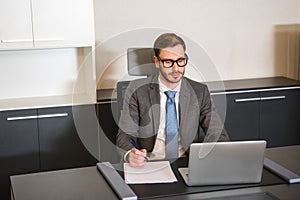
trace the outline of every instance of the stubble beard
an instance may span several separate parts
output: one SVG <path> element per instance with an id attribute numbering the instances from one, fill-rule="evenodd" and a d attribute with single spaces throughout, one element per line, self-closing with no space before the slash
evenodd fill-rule
<path id="1" fill-rule="evenodd" d="M 181 72 L 182 71 L 175 71 L 168 73 L 164 72 L 161 68 L 159 68 L 161 76 L 163 77 L 165 81 L 172 84 L 177 83 L 181 80 L 185 72 L 185 70 Z M 169 77 L 171 76 L 172 78 L 173 73 L 177 73 L 181 74 L 181 76 L 177 78 L 170 79 Z"/>

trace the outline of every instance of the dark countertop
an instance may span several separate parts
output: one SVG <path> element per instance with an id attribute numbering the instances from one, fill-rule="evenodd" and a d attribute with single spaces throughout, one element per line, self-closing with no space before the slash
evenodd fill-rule
<path id="1" fill-rule="evenodd" d="M 212 92 L 224 91 L 228 92 L 230 91 L 251 90 L 268 89 L 272 88 L 276 88 L 293 87 L 300 86 L 300 81 L 284 77 L 269 77 L 265 78 L 246 79 L 230 80 L 223 81 L 224 86 L 224 90 L 223 90 L 218 87 L 223 83 L 221 82 L 207 82 L 207 84 L 210 88 L 211 93 Z"/>
<path id="2" fill-rule="evenodd" d="M 249 90 L 255 90 L 275 88 L 296 87 L 300 87 L 300 81 L 280 76 L 281 77 L 273 77 L 259 78 L 247 79 L 227 80 L 223 81 L 205 82 L 208 86 L 211 93 L 224 92 L 238 91 Z M 116 101 L 116 99 L 117 95 L 115 90 L 113 89 L 98 89 L 97 92 L 97 102 L 107 102 Z"/>

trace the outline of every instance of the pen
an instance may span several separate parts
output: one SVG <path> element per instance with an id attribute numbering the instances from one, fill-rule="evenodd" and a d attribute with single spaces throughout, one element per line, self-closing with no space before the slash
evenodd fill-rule
<path id="1" fill-rule="evenodd" d="M 140 150 L 140 147 L 136 144 L 134 140 L 131 139 L 130 143 L 134 146 L 133 147 L 139 150 Z M 147 162 L 149 159 L 148 157 L 144 157 Z"/>
<path id="2" fill-rule="evenodd" d="M 140 150 L 139 146 L 135 143 L 135 141 L 131 139 L 130 143 L 134 146 L 132 147 L 134 147 L 139 150 Z"/>

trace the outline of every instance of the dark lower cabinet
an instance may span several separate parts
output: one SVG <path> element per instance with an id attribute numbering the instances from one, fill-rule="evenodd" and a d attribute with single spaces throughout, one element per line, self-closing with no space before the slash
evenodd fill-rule
<path id="1" fill-rule="evenodd" d="M 74 106 L 36 109 L 12 111 L 4 111 L 0 112 L 0 200 L 10 200 L 10 182 L 9 176 L 14 175 L 44 171 L 79 167 L 92 166 L 98 162 L 99 154 L 99 136 L 98 132 L 99 126 L 95 105 L 82 105 L 78 106 Z"/>
<path id="2" fill-rule="evenodd" d="M 83 106 L 63 107 L 38 109 L 39 121 L 38 119 L 40 148 L 40 155 L 41 169 L 42 171 L 89 166 L 96 165 L 99 152 L 98 148 L 98 130 L 95 105 L 85 105 Z M 95 116 L 95 120 L 93 122 L 93 116 Z"/>
<path id="3" fill-rule="evenodd" d="M 274 91 L 264 92 L 261 93 L 260 110 L 260 122 L 261 138 L 266 139 L 268 143 L 268 147 L 272 147 L 292 145 L 300 145 L 300 89 L 291 89 L 289 90 Z"/>
<path id="4" fill-rule="evenodd" d="M 99 103 L 98 106 L 98 115 L 100 128 L 99 132 L 100 142 L 100 157 L 101 161 L 108 161 L 112 163 L 119 163 L 120 161 L 120 157 L 117 151 L 116 145 L 116 138 L 118 130 L 117 121 L 115 115 L 117 107 L 116 108 L 117 104 L 116 102 L 108 102 L 104 103 Z"/>
<path id="5" fill-rule="evenodd" d="M 249 140 L 254 140 L 259 138 L 259 102 L 257 99 L 259 98 L 259 94 L 255 93 L 241 93 L 237 94 L 227 94 L 225 99 L 223 95 L 212 95 L 213 100 L 215 104 L 217 112 L 221 115 L 225 115 L 225 121 L 224 125 L 230 137 L 230 141 Z"/>
<path id="6" fill-rule="evenodd" d="M 10 181 L 9 176 L 39 171 L 40 167 L 39 160 L 39 142 L 38 137 L 37 110 L 33 109 L 33 110 L 4 111 L 0 112 L 0 200 L 6 200 L 10 199 Z"/>
<path id="7" fill-rule="evenodd" d="M 240 91 L 226 94 L 226 102 L 225 104 L 223 94 L 219 95 L 213 93 L 212 98 L 215 104 L 217 112 L 223 115 L 225 109 L 226 110 L 225 127 L 232 141 L 241 140 L 251 140 L 266 139 L 268 147 L 274 147 L 292 145 L 300 145 L 300 89 L 276 89 L 278 90 L 262 91 L 257 91 L 246 92 Z"/>

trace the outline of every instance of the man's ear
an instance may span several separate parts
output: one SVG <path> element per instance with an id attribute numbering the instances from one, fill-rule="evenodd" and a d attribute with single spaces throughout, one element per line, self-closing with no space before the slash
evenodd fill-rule
<path id="1" fill-rule="evenodd" d="M 156 68 L 159 69 L 159 61 L 157 57 L 155 56 L 153 56 L 153 61 L 155 65 Z"/>

